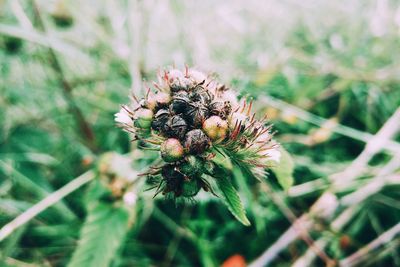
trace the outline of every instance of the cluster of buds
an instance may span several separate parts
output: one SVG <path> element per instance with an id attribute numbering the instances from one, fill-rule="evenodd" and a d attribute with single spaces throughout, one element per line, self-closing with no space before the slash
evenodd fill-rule
<path id="1" fill-rule="evenodd" d="M 146 175 L 152 178 L 160 177 L 156 193 L 171 194 L 175 197 L 193 197 L 202 189 L 213 192 L 209 183 L 203 176 L 213 177 L 213 159 L 218 152 L 229 158 L 234 162 L 240 164 L 246 164 L 253 172 L 263 170 L 271 160 L 279 161 L 279 152 L 276 145 L 271 138 L 270 127 L 265 126 L 265 120 L 257 120 L 251 112 L 251 104 L 244 102 L 239 104 L 235 93 L 227 87 L 219 83 L 197 70 L 187 68 L 183 71 L 172 69 L 168 70 L 159 75 L 158 82 L 154 82 L 154 90 L 148 89 L 146 94 L 141 100 L 133 96 L 134 102 L 131 106 L 123 105 L 115 119 L 119 125 L 134 136 L 134 140 L 140 140 L 142 144 L 146 144 L 143 148 L 159 150 L 163 162 L 161 166 L 154 167 Z"/>

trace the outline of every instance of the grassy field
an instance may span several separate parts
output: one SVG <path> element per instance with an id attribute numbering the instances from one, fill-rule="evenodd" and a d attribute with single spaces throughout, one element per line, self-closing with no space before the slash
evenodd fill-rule
<path id="1" fill-rule="evenodd" d="M 225 262 L 224 267 L 243 266 L 242 259 L 250 266 L 400 266 L 400 52 L 400 3 L 393 0 L 317 1 L 313 0 L 257 1 L 194 1 L 172 0 L 81 1 L 63 0 L 46 1 L 0 0 L 0 266 L 113 266 L 220 266 Z M 186 64 L 216 76 L 218 80 L 232 87 L 242 96 L 254 99 L 254 108 L 261 116 L 266 113 L 276 132 L 275 138 L 291 154 L 294 164 L 294 185 L 287 190 L 282 189 L 272 172 L 261 182 L 248 181 L 236 173 L 236 184 L 251 224 L 248 228 L 236 220 L 216 196 L 201 193 L 192 201 L 174 202 L 146 191 L 146 184 L 135 184 L 138 198 L 134 204 L 122 207 L 116 202 L 98 203 L 99 181 L 104 176 L 138 177 L 156 159 L 157 153 L 139 150 L 126 133 L 114 125 L 114 114 L 128 101 L 130 92 L 142 96 L 160 69 L 171 66 L 182 67 Z M 84 258 L 91 265 L 79 263 L 78 257 Z"/>

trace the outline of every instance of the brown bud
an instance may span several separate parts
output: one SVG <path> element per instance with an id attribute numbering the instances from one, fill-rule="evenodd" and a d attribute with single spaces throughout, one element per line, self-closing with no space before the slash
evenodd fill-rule
<path id="1" fill-rule="evenodd" d="M 188 132 L 185 137 L 185 149 L 191 154 L 200 154 L 207 150 L 211 146 L 211 142 L 207 135 L 201 130 L 200 129 L 196 129 Z"/>

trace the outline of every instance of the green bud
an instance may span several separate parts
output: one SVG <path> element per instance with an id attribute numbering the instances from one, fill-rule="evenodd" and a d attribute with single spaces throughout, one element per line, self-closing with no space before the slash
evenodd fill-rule
<path id="1" fill-rule="evenodd" d="M 194 197 L 199 192 L 201 188 L 201 184 L 200 183 L 197 179 L 193 178 L 189 180 L 184 180 L 182 186 L 182 196 L 185 197 Z"/>
<path id="2" fill-rule="evenodd" d="M 134 123 L 136 127 L 144 129 L 148 129 L 151 127 L 151 123 L 153 118 L 153 112 L 149 109 L 142 108 L 137 111 L 135 115 L 137 116 L 137 118 Z"/>
<path id="3" fill-rule="evenodd" d="M 204 161 L 201 159 L 197 157 L 193 156 L 189 156 L 185 159 L 187 160 L 180 166 L 180 172 L 189 177 L 192 177 L 201 176 L 204 170 Z"/>
<path id="4" fill-rule="evenodd" d="M 226 137 L 228 130 L 228 125 L 227 121 L 223 120 L 218 116 L 212 116 L 203 122 L 203 129 L 204 131 L 211 140 L 216 141 L 222 141 Z"/>
<path id="5" fill-rule="evenodd" d="M 160 150 L 161 152 L 161 156 L 165 162 L 173 162 L 178 160 L 182 158 L 184 154 L 184 149 L 179 140 L 174 138 L 168 138 L 163 144 L 162 142 Z"/>

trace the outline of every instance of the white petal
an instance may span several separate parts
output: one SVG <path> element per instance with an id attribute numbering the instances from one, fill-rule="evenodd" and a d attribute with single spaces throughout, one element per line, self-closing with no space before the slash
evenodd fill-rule
<path id="1" fill-rule="evenodd" d="M 265 155 L 270 158 L 267 159 L 274 161 L 278 163 L 280 162 L 281 154 L 281 153 L 278 148 L 272 148 L 274 149 L 267 150 L 265 154 Z"/>
<path id="2" fill-rule="evenodd" d="M 127 111 L 123 108 L 121 108 L 119 112 L 114 115 L 115 117 L 115 121 L 119 123 L 125 124 L 129 124 L 132 123 L 132 120 Z"/>

